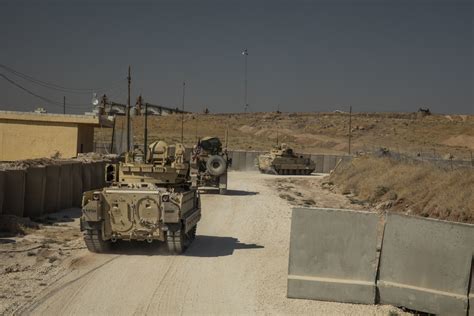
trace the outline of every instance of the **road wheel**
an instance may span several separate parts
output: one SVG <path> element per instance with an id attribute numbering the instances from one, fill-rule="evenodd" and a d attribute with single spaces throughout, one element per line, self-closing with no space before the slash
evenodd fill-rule
<path id="1" fill-rule="evenodd" d="M 99 229 L 94 229 L 90 230 L 85 230 L 83 235 L 86 246 L 87 247 L 89 251 L 96 253 L 102 253 L 110 251 L 111 247 L 111 241 L 109 240 L 103 240 L 102 235 L 102 231 Z"/>
<path id="2" fill-rule="evenodd" d="M 167 236 L 167 244 L 169 252 L 173 254 L 182 254 L 189 246 L 194 239 L 195 239 L 197 226 L 194 226 L 188 233 L 184 233 L 184 230 L 182 229 L 174 232 L 168 231 Z"/>

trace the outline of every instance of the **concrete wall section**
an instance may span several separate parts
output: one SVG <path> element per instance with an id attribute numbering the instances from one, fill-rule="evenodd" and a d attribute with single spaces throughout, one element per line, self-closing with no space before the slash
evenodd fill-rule
<path id="1" fill-rule="evenodd" d="M 258 155 L 258 153 L 256 152 L 246 152 L 246 161 L 245 170 L 248 171 L 253 171 L 257 170 L 256 163 L 256 159 Z"/>
<path id="2" fill-rule="evenodd" d="M 474 257 L 473 255 L 471 266 L 471 272 L 470 289 L 468 299 L 469 297 L 469 316 L 474 316 Z"/>
<path id="3" fill-rule="evenodd" d="M 2 214 L 3 210 L 4 197 L 5 187 L 5 171 L 1 170 L 0 170 L 0 215 Z"/>
<path id="4" fill-rule="evenodd" d="M 323 173 L 328 173 L 336 166 L 337 160 L 337 156 L 333 155 L 324 155 L 323 162 Z"/>
<path id="5" fill-rule="evenodd" d="M 22 169 L 23 170 L 6 170 L 5 174 L 4 193 L 3 214 L 8 215 L 14 215 L 20 217 L 22 217 L 24 213 L 25 187 L 26 177 L 26 171 Z"/>
<path id="6" fill-rule="evenodd" d="M 374 213 L 332 209 L 294 208 L 292 214 L 288 284 L 288 297 L 345 302 L 374 304 L 375 300 L 375 282 L 377 267 L 376 247 L 377 243 L 376 228 L 379 217 Z"/>
<path id="7" fill-rule="evenodd" d="M 83 163 L 82 166 L 82 180 L 83 192 L 85 192 L 91 190 L 92 190 L 92 171 L 93 167 L 92 163 Z"/>
<path id="8" fill-rule="evenodd" d="M 45 199 L 44 204 L 46 213 L 56 212 L 60 210 L 60 182 L 61 170 L 59 165 L 50 165 L 46 167 L 46 182 Z"/>
<path id="9" fill-rule="evenodd" d="M 72 179 L 72 164 L 68 163 L 60 165 L 61 172 L 60 175 L 60 209 L 66 209 L 72 207 L 72 194 L 73 190 Z"/>
<path id="10" fill-rule="evenodd" d="M 311 160 L 315 162 L 316 166 L 316 168 L 314 172 L 318 173 L 322 173 L 323 171 L 323 169 L 324 155 L 311 155 Z"/>
<path id="11" fill-rule="evenodd" d="M 82 164 L 80 163 L 73 163 L 72 166 L 72 205 L 76 207 L 80 207 L 82 202 L 83 187 L 82 168 Z"/>
<path id="12" fill-rule="evenodd" d="M 37 167 L 30 167 L 27 169 L 26 176 L 25 199 L 25 205 L 24 216 L 27 217 L 33 218 L 41 216 L 44 212 L 45 201 L 46 181 L 46 167 L 42 166 Z"/>
<path id="13" fill-rule="evenodd" d="M 239 158 L 238 159 L 239 163 L 237 167 L 237 170 L 242 171 L 244 171 L 246 166 L 246 152 L 242 151 L 238 151 L 240 152 L 235 152 L 237 153 Z"/>
<path id="14" fill-rule="evenodd" d="M 467 296 L 474 248 L 474 225 L 463 224 L 394 214 L 388 214 L 385 229 L 381 257 L 378 286 L 381 303 L 407 307 L 416 310 L 435 314 L 466 315 L 468 304 Z"/>

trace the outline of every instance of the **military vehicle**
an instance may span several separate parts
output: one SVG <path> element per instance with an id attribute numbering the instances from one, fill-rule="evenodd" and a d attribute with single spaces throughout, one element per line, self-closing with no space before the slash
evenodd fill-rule
<path id="1" fill-rule="evenodd" d="M 192 187 L 201 189 L 218 188 L 219 190 L 219 194 L 225 194 L 227 191 L 227 171 L 230 166 L 232 161 L 228 156 L 227 149 L 223 150 L 221 141 L 216 137 L 206 137 L 198 141 L 198 144 L 194 146 L 191 159 L 191 177 Z"/>
<path id="2" fill-rule="evenodd" d="M 258 168 L 263 173 L 270 173 L 282 175 L 310 175 L 315 169 L 315 163 L 309 158 L 302 155 L 295 154 L 292 149 L 288 147 L 288 145 L 283 143 L 283 144 L 274 146 L 270 152 L 270 153 L 260 155 L 258 158 Z"/>
<path id="3" fill-rule="evenodd" d="M 176 144 L 174 155 L 170 155 L 170 146 L 162 141 L 152 143 L 148 147 L 147 152 L 137 149 L 130 153 L 125 154 L 124 162 L 115 163 L 106 165 L 106 181 L 109 185 L 101 190 L 88 191 L 84 193 L 83 198 L 82 216 L 80 221 L 85 243 L 88 249 L 93 252 L 107 252 L 113 243 L 120 240 L 134 240 L 151 242 L 158 241 L 166 242 L 169 251 L 174 254 L 181 254 L 195 238 L 197 224 L 201 217 L 200 197 L 197 190 L 190 188 L 189 167 L 189 161 L 185 161 L 185 147 L 181 144 Z"/>

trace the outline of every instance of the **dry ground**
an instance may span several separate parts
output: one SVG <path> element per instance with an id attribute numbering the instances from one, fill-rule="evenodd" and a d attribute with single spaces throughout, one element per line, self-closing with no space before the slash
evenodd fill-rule
<path id="1" fill-rule="evenodd" d="M 195 114 L 184 115 L 184 143 L 191 147 L 198 137 L 218 135 L 224 141 L 226 127 L 230 128 L 228 144 L 230 149 L 241 149 L 268 150 L 276 141 L 278 130 L 279 141 L 288 143 L 298 151 L 312 153 L 320 152 L 327 153 L 348 153 L 349 114 L 332 113 L 285 113 L 211 114 Z M 352 116 L 352 152 L 361 151 L 370 151 L 384 146 L 393 151 L 415 153 L 422 152 L 426 155 L 444 156 L 449 153 L 457 158 L 470 159 L 472 150 L 474 150 L 474 115 L 434 115 L 421 117 L 413 113 L 359 113 Z M 171 115 L 167 116 L 149 116 L 149 136 L 151 140 L 163 139 L 170 142 L 181 141 L 181 115 Z M 135 117 L 133 121 L 135 143 L 143 143 L 143 131 L 144 121 L 143 117 Z M 95 140 L 111 142 L 111 129 L 96 129 Z M 117 127 L 124 129 L 124 120 L 121 116 L 117 122 Z"/>
<path id="2" fill-rule="evenodd" d="M 355 158 L 350 162 L 340 164 L 330 176 L 326 186 L 330 187 L 334 183 L 337 187 L 336 192 L 341 192 L 366 205 L 373 209 L 381 211 L 387 210 L 428 217 L 461 222 L 474 223 L 474 168 L 466 168 L 451 170 L 445 170 L 428 163 L 419 163 L 415 164 L 397 161 L 389 158 L 377 158 L 366 156 Z"/>
<path id="3" fill-rule="evenodd" d="M 183 256 L 169 256 L 163 246 L 125 243 L 117 247 L 114 253 L 106 254 L 93 254 L 83 249 L 67 250 L 68 255 L 61 255 L 57 247 L 72 248 L 83 244 L 79 237 L 66 242 L 60 234 L 54 234 L 59 243 L 49 242 L 51 254 L 43 255 L 38 254 L 45 249 L 35 249 L 36 255 L 28 256 L 26 252 L 15 253 L 13 258 L 4 251 L 13 248 L 8 244 L 1 244 L 0 260 L 3 264 L 0 277 L 4 297 L 0 298 L 0 314 L 22 313 L 47 315 L 100 314 L 120 315 L 165 314 L 220 315 L 224 314 L 295 315 L 387 315 L 402 314 L 401 310 L 388 306 L 357 305 L 286 298 L 291 205 L 279 197 L 282 186 L 293 186 L 295 192 L 302 191 L 304 201 L 310 193 L 314 197 L 312 205 L 324 207 L 348 207 L 352 204 L 346 197 L 321 188 L 322 176 L 300 177 L 288 177 L 265 175 L 249 172 L 230 172 L 229 177 L 229 194 L 225 196 L 210 194 L 202 194 L 203 217 L 198 226 L 198 238 Z M 37 243 L 24 241 L 38 233 L 27 237 L 15 239 L 17 249 L 30 247 Z M 69 225 L 76 226 L 70 231 L 78 233 L 77 220 L 66 223 L 64 236 L 68 236 Z M 9 267 L 17 263 L 20 267 L 13 272 Z M 5 259 L 12 260 L 4 264 Z"/>

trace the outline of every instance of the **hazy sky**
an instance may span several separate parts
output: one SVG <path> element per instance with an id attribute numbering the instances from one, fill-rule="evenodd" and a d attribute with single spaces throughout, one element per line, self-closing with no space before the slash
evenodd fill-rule
<path id="1" fill-rule="evenodd" d="M 474 113 L 474 80 L 473 33 L 474 1 L 427 1 L 423 0 L 401 1 L 204 1 L 61 1 L 0 1 L 0 63 L 38 79 L 76 89 L 107 88 L 106 93 L 116 102 L 126 103 L 126 74 L 128 65 L 132 65 L 132 103 L 140 92 L 147 102 L 174 106 L 181 105 L 183 79 L 187 82 L 185 102 L 187 110 L 200 111 L 206 106 L 213 112 L 243 112 L 244 96 L 244 58 L 240 51 L 248 48 L 248 100 L 251 111 L 273 111 L 279 103 L 281 111 L 329 111 L 354 107 L 355 111 L 415 111 L 421 106 L 430 108 L 433 112 Z M 61 107 L 49 105 L 19 89 L 0 76 L 0 110 L 31 110 L 42 105 L 51 112 L 61 112 Z M 67 93 L 48 89 L 28 82 L 0 68 L 0 73 L 38 94 L 61 103 L 65 94 L 69 105 L 74 104 L 83 106 L 67 109 L 71 114 L 90 110 L 91 92 Z"/>

